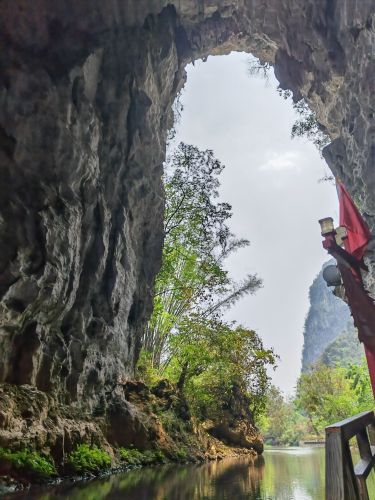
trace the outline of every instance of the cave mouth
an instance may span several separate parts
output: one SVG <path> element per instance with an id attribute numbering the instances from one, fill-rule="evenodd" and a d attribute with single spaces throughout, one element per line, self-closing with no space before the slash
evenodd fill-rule
<path id="1" fill-rule="evenodd" d="M 315 145 L 305 137 L 291 138 L 292 126 L 299 117 L 292 104 L 292 100 L 282 98 L 272 68 L 265 74 L 251 74 L 258 60 L 248 53 L 232 52 L 227 55 L 210 57 L 187 66 L 187 81 L 178 99 L 178 111 L 174 137 L 167 147 L 167 156 L 171 154 L 180 141 L 196 146 L 201 150 L 212 149 L 215 155 L 226 167 L 221 176 L 221 200 L 230 203 L 233 209 L 230 227 L 236 236 L 250 240 L 250 246 L 231 257 L 227 264 L 228 270 L 239 280 L 248 272 L 257 273 L 264 279 L 264 287 L 255 294 L 244 298 L 226 314 L 226 318 L 256 329 L 267 346 L 272 346 L 281 357 L 277 371 L 269 371 L 276 383 L 287 393 L 292 393 L 300 370 L 304 323 L 309 306 L 308 289 L 328 258 L 320 243 L 319 218 L 337 213 L 337 195 L 332 183 L 320 182 L 329 168 Z"/>
<path id="2" fill-rule="evenodd" d="M 3 105 L 0 117 L 0 144 L 2 153 L 0 221 L 1 319 L 0 348 L 0 381 L 19 380 L 41 388 L 40 376 L 49 378 L 51 390 L 60 398 L 94 405 L 113 390 L 118 380 L 133 375 L 142 331 L 151 313 L 153 281 L 161 265 L 163 194 L 161 178 L 167 132 L 171 124 L 171 103 L 185 82 L 184 69 L 190 61 L 240 50 L 251 53 L 272 64 L 283 89 L 290 89 L 295 99 L 304 97 L 333 141 L 323 153 L 332 171 L 343 180 L 351 194 L 360 196 L 371 229 L 375 212 L 373 161 L 375 149 L 373 91 L 373 42 L 375 21 L 372 2 L 337 2 L 289 0 L 234 2 L 227 0 L 220 2 L 183 1 L 125 2 L 120 6 L 93 1 L 81 0 L 65 11 L 57 3 L 43 2 L 36 8 L 31 2 L 17 10 L 17 2 L 4 3 L 1 34 L 5 49 L 1 52 Z M 32 330 L 32 354 L 25 364 L 25 372 L 14 378 L 12 361 L 16 352 L 27 350 Z M 288 223 L 278 225 L 284 237 L 274 236 L 279 243 L 297 237 Z M 316 228 L 312 244 L 304 241 L 301 246 L 319 246 Z"/>

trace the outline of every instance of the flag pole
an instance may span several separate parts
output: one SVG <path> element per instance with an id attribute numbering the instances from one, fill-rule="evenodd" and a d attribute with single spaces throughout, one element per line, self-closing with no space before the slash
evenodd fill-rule
<path id="1" fill-rule="evenodd" d="M 345 300 L 348 304 L 352 314 L 355 325 L 358 331 L 358 338 L 364 345 L 369 374 L 373 393 L 375 399 L 375 303 L 364 287 L 361 270 L 368 271 L 363 259 L 368 244 L 372 237 L 371 232 L 341 180 L 336 178 L 336 187 L 339 199 L 340 227 L 345 229 L 345 235 L 344 239 L 338 237 L 331 217 L 319 220 L 321 227 L 321 233 L 324 238 L 323 247 L 336 259 L 346 297 Z"/>

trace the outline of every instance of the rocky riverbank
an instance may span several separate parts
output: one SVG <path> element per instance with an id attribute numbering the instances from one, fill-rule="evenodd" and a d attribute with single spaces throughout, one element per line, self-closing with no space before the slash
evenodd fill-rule
<path id="1" fill-rule="evenodd" d="M 94 414 L 77 407 L 60 404 L 51 396 L 31 386 L 2 384 L 0 390 L 0 477 L 3 490 L 11 491 L 27 487 L 31 484 L 53 481 L 66 477 L 88 477 L 126 468 L 168 462 L 200 462 L 219 459 L 229 456 L 247 455 L 252 456 L 262 453 L 263 447 L 262 439 L 252 422 L 241 417 L 227 414 L 221 423 L 195 421 L 183 396 L 167 380 L 161 380 L 152 388 L 139 381 L 126 381 L 115 388 L 114 393 L 123 392 L 121 399 L 112 398 L 111 402 L 101 413 L 98 408 Z"/>

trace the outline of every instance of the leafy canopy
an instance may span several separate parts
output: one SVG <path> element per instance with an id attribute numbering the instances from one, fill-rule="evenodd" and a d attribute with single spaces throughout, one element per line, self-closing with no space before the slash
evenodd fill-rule
<path id="1" fill-rule="evenodd" d="M 323 435 L 326 426 L 369 409 L 373 408 L 373 398 L 365 360 L 364 359 L 362 365 L 358 366 L 353 365 L 348 368 L 342 367 L 330 367 L 323 364 L 316 365 L 310 372 L 302 374 L 298 381 L 296 397 L 296 403 L 298 407 L 309 419 L 317 435 Z"/>
<path id="2" fill-rule="evenodd" d="M 211 150 L 202 151 L 191 145 L 181 143 L 173 152 L 166 163 L 164 181 L 166 200 L 164 228 L 165 237 L 163 253 L 162 267 L 156 281 L 153 313 L 144 335 L 143 348 L 138 365 L 138 373 L 146 382 L 153 383 L 160 377 L 169 377 L 187 398 L 197 418 L 219 418 L 223 410 L 231 404 L 235 395 L 242 395 L 248 402 L 249 411 L 257 412 L 264 404 L 264 395 L 269 381 L 265 367 L 275 365 L 276 357 L 271 349 L 265 349 L 256 333 L 252 330 L 223 321 L 223 312 L 246 294 L 252 294 L 263 284 L 256 275 L 249 274 L 237 283 L 232 279 L 225 267 L 225 261 L 228 256 L 249 244 L 248 240 L 236 238 L 229 229 L 228 222 L 232 214 L 230 205 L 219 200 L 220 175 L 224 167 L 215 157 Z"/>
<path id="3" fill-rule="evenodd" d="M 158 369 L 169 356 L 169 339 L 173 331 L 179 328 L 180 323 L 192 313 L 199 313 L 203 318 L 219 317 L 223 310 L 229 307 L 246 294 L 255 292 L 261 285 L 261 280 L 255 275 L 249 275 L 237 283 L 232 280 L 224 266 L 225 260 L 230 254 L 249 244 L 248 240 L 236 238 L 230 231 L 227 223 L 231 215 L 231 205 L 218 201 L 220 184 L 219 177 L 224 167 L 214 156 L 211 150 L 201 151 L 193 146 L 181 143 L 169 158 L 165 168 L 164 182 L 166 195 L 166 203 L 164 228 L 165 236 L 162 266 L 155 285 L 154 311 L 144 336 L 143 344 L 146 351 L 150 353 L 152 365 Z"/>

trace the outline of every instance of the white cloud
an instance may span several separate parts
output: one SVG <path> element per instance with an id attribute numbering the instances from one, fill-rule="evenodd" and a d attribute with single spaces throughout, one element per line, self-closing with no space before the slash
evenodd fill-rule
<path id="1" fill-rule="evenodd" d="M 296 152 L 285 152 L 281 153 L 271 152 L 268 154 L 268 158 L 264 163 L 259 166 L 259 171 L 269 171 L 273 172 L 288 171 L 292 170 L 296 171 L 300 171 L 300 155 Z"/>

